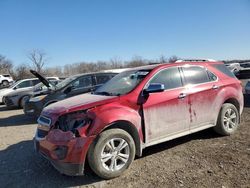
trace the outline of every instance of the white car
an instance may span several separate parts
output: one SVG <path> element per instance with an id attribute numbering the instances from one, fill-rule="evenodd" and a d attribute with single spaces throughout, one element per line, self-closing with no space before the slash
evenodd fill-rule
<path id="1" fill-rule="evenodd" d="M 225 64 L 228 69 L 233 73 L 236 75 L 238 75 L 241 69 L 241 67 L 239 63 L 231 63 L 229 64 Z"/>
<path id="2" fill-rule="evenodd" d="M 15 92 L 18 91 L 23 91 L 31 89 L 32 90 L 35 85 L 41 82 L 40 81 L 38 78 L 32 78 L 30 79 L 26 79 L 18 81 L 12 85 L 8 88 L 2 89 L 0 91 L 0 103 L 4 103 L 4 96 L 5 96 L 15 91 Z M 58 77 L 54 77 L 57 78 L 58 80 Z M 52 76 L 51 78 L 53 78 Z"/>
<path id="3" fill-rule="evenodd" d="M 0 75 L 0 85 L 6 86 L 13 82 L 13 79 L 10 75 L 6 74 L 2 74 L 4 75 Z"/>
<path id="4" fill-rule="evenodd" d="M 250 81 L 248 81 L 245 87 L 245 92 L 246 94 L 250 94 Z"/>

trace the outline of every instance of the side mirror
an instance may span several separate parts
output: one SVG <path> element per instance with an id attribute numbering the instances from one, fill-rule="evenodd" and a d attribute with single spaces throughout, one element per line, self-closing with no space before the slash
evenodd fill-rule
<path id="1" fill-rule="evenodd" d="M 147 88 L 143 90 L 143 94 L 147 94 L 146 95 L 150 93 L 152 93 L 163 92 L 165 89 L 164 85 L 159 83 L 151 83 Z"/>
<path id="2" fill-rule="evenodd" d="M 65 95 L 66 94 L 67 94 L 71 92 L 72 90 L 72 86 L 70 86 L 68 87 L 64 90 Z"/>

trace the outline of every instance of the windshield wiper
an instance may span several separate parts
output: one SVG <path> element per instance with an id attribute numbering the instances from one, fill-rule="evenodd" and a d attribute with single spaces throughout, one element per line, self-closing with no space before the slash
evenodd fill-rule
<path id="1" fill-rule="evenodd" d="M 101 91 L 103 92 L 94 92 L 93 94 L 101 95 L 110 96 L 118 96 L 122 95 L 118 93 L 118 94 L 105 91 Z"/>
<path id="2" fill-rule="evenodd" d="M 102 95 L 111 96 L 111 93 L 104 91 L 100 92 L 95 92 L 92 94 Z"/>

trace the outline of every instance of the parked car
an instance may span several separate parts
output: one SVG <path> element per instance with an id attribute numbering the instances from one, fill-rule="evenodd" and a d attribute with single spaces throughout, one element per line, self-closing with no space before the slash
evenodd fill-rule
<path id="1" fill-rule="evenodd" d="M 8 74 L 2 74 L 4 75 L 0 75 L 0 85 L 4 86 L 8 86 L 9 85 L 13 82 L 13 78 Z"/>
<path id="2" fill-rule="evenodd" d="M 233 73 L 236 75 L 239 75 L 239 73 L 241 69 L 240 63 L 231 63 L 229 64 L 225 64 L 228 69 Z"/>
<path id="3" fill-rule="evenodd" d="M 12 85 L 7 88 L 3 89 L 0 90 L 0 103 L 3 103 L 4 101 L 4 95 L 7 95 L 13 91 L 18 90 L 22 90 L 22 89 L 31 87 L 38 83 L 40 81 L 36 78 L 31 78 L 33 79 L 26 79 L 18 81 Z"/>
<path id="4" fill-rule="evenodd" d="M 39 116 L 43 108 L 51 104 L 70 97 L 81 94 L 85 93 L 90 92 L 103 84 L 122 71 L 124 71 L 119 69 L 119 70 L 106 71 L 98 73 L 91 73 L 75 75 L 65 79 L 54 87 L 51 87 L 51 89 L 48 94 L 40 95 L 36 95 L 32 97 L 25 103 L 24 112 L 26 115 Z"/>
<path id="5" fill-rule="evenodd" d="M 23 108 L 25 103 L 29 100 L 30 97 L 37 93 L 42 94 L 46 92 L 48 90 L 44 88 L 46 87 L 48 88 L 56 86 L 55 85 L 54 82 L 51 82 L 52 81 L 56 81 L 55 83 L 60 80 L 59 79 L 58 77 L 47 77 L 48 81 L 50 81 L 50 86 L 46 86 L 42 83 L 41 83 L 39 79 L 35 79 L 33 80 L 27 81 L 28 87 L 20 88 L 17 85 L 16 88 L 13 88 L 13 91 L 9 92 L 9 93 L 4 95 L 4 102 L 7 107 L 18 107 Z M 34 86 L 33 85 L 37 83 L 39 84 Z"/>
<path id="6" fill-rule="evenodd" d="M 84 171 L 84 165 L 87 160 L 92 170 L 99 176 L 105 179 L 113 178 L 122 174 L 130 165 L 136 155 L 141 157 L 143 148 L 163 142 L 212 127 L 217 132 L 223 135 L 230 135 L 237 130 L 240 120 L 240 115 L 243 110 L 243 96 L 240 81 L 220 62 L 183 62 L 178 63 L 146 66 L 132 69 L 119 74 L 91 94 L 82 94 L 53 104 L 45 108 L 38 120 L 38 125 L 34 140 L 35 149 L 52 163 L 55 168 L 65 175 L 82 175 Z"/>
<path id="7" fill-rule="evenodd" d="M 245 87 L 245 92 L 246 94 L 250 94 L 250 81 L 248 81 Z"/>

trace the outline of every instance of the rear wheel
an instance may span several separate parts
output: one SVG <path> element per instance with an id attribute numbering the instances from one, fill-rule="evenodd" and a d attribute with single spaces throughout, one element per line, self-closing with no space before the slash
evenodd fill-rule
<path id="1" fill-rule="evenodd" d="M 88 161 L 91 168 L 97 175 L 105 179 L 110 179 L 121 175 L 130 165 L 134 159 L 135 155 L 135 144 L 133 139 L 130 134 L 123 130 L 119 129 L 111 129 L 101 133 L 97 139 L 97 140 L 92 143 L 89 149 L 88 156 Z"/>
<path id="2" fill-rule="evenodd" d="M 214 130 L 218 133 L 222 135 L 230 135 L 234 133 L 237 129 L 239 125 L 239 114 L 238 110 L 233 104 L 229 103 L 224 103 L 226 104 L 223 104 L 218 117 L 217 124 L 214 128 Z"/>

